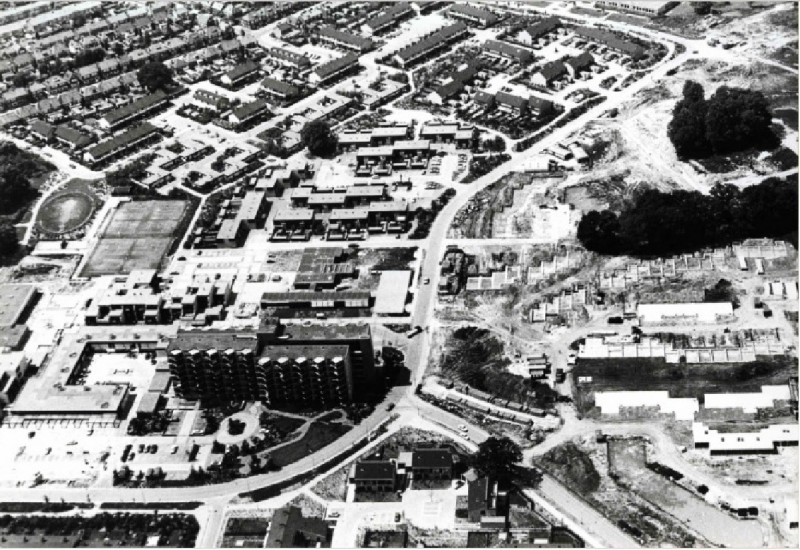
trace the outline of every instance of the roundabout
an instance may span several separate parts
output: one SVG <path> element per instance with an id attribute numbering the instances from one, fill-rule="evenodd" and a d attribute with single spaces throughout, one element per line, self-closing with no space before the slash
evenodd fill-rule
<path id="1" fill-rule="evenodd" d="M 254 436 L 258 431 L 260 426 L 258 417 L 248 412 L 242 411 L 224 419 L 222 422 L 218 431 L 217 442 L 227 445 L 238 444 Z"/>

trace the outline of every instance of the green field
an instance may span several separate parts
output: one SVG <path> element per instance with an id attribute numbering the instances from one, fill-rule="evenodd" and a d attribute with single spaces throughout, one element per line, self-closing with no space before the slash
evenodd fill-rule
<path id="1" fill-rule="evenodd" d="M 309 427 L 307 431 L 302 438 L 287 444 L 270 453 L 271 458 L 277 466 L 283 467 L 293 463 L 310 454 L 330 444 L 352 428 L 338 423 L 315 421 Z"/>

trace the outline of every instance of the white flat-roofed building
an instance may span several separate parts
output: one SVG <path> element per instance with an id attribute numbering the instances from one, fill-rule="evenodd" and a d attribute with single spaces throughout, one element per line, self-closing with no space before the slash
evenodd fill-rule
<path id="1" fill-rule="evenodd" d="M 375 295 L 375 301 L 374 312 L 379 315 L 402 315 L 406 313 L 405 306 L 411 275 L 411 270 L 394 270 L 392 271 L 383 271 Z"/>
<path id="2" fill-rule="evenodd" d="M 623 1 L 611 0 L 598 0 L 595 4 L 599 7 L 614 9 L 629 12 L 653 16 L 659 16 L 665 14 L 680 3 L 676 1 L 654 0 L 648 0 L 644 1 L 638 0 L 627 0 Z"/>
<path id="3" fill-rule="evenodd" d="M 740 454 L 776 454 L 779 446 L 798 446 L 798 424 L 773 424 L 756 431 L 738 432 L 719 431 L 696 421 L 693 425 L 693 436 L 696 449 L 707 449 L 711 455 Z"/>
<path id="4" fill-rule="evenodd" d="M 719 393 L 705 394 L 704 405 L 705 409 L 737 409 L 741 408 L 743 412 L 753 414 L 757 413 L 758 409 L 766 409 L 773 408 L 776 401 L 789 401 L 791 398 L 789 386 L 788 385 L 778 385 L 762 386 L 760 392 L 735 393 Z"/>
<path id="5" fill-rule="evenodd" d="M 675 420 L 685 420 L 692 421 L 699 410 L 699 402 L 693 398 L 671 398 L 668 391 L 608 391 L 608 392 L 595 392 L 595 405 L 600 408 L 602 414 L 619 415 L 626 409 L 658 408 L 661 414 L 675 414 Z"/>
<path id="6" fill-rule="evenodd" d="M 733 306 L 729 301 L 719 303 L 695 303 L 639 304 L 637 308 L 637 316 L 641 325 L 705 324 L 712 324 L 726 321 L 733 318 Z"/>

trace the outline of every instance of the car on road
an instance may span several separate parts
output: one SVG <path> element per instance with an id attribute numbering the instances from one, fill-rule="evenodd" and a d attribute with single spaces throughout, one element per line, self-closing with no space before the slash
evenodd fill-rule
<path id="1" fill-rule="evenodd" d="M 423 284 L 427 285 L 430 284 L 430 278 L 426 278 L 423 280 Z"/>
<path id="2" fill-rule="evenodd" d="M 394 403 L 390 403 L 386 406 L 386 410 L 389 411 L 393 410 L 395 408 L 395 404 Z"/>
<path id="3" fill-rule="evenodd" d="M 421 326 L 417 325 L 411 330 L 407 333 L 407 338 L 411 338 L 422 332 L 423 330 Z"/>
<path id="4" fill-rule="evenodd" d="M 467 427 L 463 424 L 459 424 L 458 427 L 459 430 L 463 432 L 467 432 Z"/>

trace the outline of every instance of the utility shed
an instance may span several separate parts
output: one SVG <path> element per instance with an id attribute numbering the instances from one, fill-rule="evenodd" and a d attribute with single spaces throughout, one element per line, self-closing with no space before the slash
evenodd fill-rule
<path id="1" fill-rule="evenodd" d="M 405 306 L 411 275 L 411 270 L 382 271 L 379 284 L 376 293 L 374 312 L 379 315 L 403 315 L 405 312 Z"/>

